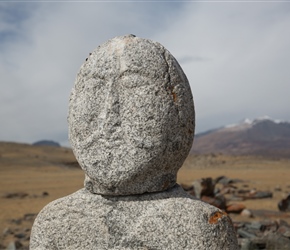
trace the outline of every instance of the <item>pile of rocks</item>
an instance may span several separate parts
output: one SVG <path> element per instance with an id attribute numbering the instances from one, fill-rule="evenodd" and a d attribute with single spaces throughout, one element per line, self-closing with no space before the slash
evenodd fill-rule
<path id="1" fill-rule="evenodd" d="M 252 217 L 256 218 L 260 217 L 267 218 L 290 218 L 290 215 L 281 211 L 287 212 L 290 208 L 290 195 L 278 203 L 279 211 L 261 210 L 248 210 L 244 204 L 238 202 L 248 199 L 255 199 L 272 198 L 273 194 L 267 191 L 258 191 L 255 189 L 249 189 L 248 185 L 244 183 L 242 189 L 237 188 L 235 184 L 244 181 L 237 179 L 232 179 L 222 176 L 215 179 L 209 177 L 196 180 L 190 185 L 182 185 L 183 188 L 190 194 L 200 199 L 229 213 L 236 213 L 248 217 Z M 241 250 L 264 249 L 290 249 L 290 226 L 286 221 L 281 219 L 273 220 L 268 219 L 268 220 L 245 222 L 238 222 L 236 221 L 233 223 L 237 234 L 239 246 Z"/>
<path id="2" fill-rule="evenodd" d="M 238 189 L 235 184 L 244 181 L 239 179 L 232 179 L 225 176 L 221 176 L 214 179 L 210 177 L 200 179 L 194 181 L 191 185 L 187 185 L 181 184 L 185 191 L 194 196 L 212 205 L 224 210 L 228 213 L 242 213 L 245 215 L 251 216 L 250 211 L 246 209 L 246 206 L 239 202 L 248 199 L 257 199 L 272 198 L 273 195 L 272 192 L 266 191 L 259 191 L 255 189 L 249 189 L 247 184 L 242 185 L 247 189 Z"/>
<path id="3" fill-rule="evenodd" d="M 265 221 L 243 222 L 233 222 L 236 229 L 238 237 L 239 246 L 241 250 L 262 249 L 269 249 L 290 250 L 290 225 L 286 221 L 282 220 L 277 220 L 273 221 L 269 220 L 263 220 Z"/>
<path id="4" fill-rule="evenodd" d="M 9 250 L 18 249 L 24 250 L 29 249 L 29 245 L 31 229 L 31 226 L 37 215 L 38 214 L 35 214 L 29 213 L 20 218 L 12 219 L 10 222 L 10 226 L 4 229 L 4 230 L 0 236 L 0 249 L 5 249 Z"/>

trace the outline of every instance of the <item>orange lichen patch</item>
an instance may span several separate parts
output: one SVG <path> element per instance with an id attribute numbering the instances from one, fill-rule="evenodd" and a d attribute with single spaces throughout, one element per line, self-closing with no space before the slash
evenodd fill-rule
<path id="1" fill-rule="evenodd" d="M 172 92 L 173 100 L 175 103 L 177 99 L 177 96 L 175 92 Z"/>
<path id="2" fill-rule="evenodd" d="M 171 86 L 167 88 L 169 89 L 167 90 L 169 90 L 171 95 L 172 95 L 173 99 L 173 102 L 176 102 L 177 100 L 177 96 L 175 92 L 173 91 L 174 87 L 175 86 Z"/>
<path id="3" fill-rule="evenodd" d="M 218 220 L 224 216 L 227 216 L 227 213 L 222 211 L 218 211 L 216 212 L 211 216 L 210 217 L 208 222 L 211 224 L 217 224 Z"/>

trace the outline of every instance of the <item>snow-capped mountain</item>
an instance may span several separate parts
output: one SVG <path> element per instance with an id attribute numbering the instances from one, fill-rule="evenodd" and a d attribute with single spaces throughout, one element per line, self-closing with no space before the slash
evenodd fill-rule
<path id="1" fill-rule="evenodd" d="M 280 120 L 274 120 L 272 119 L 268 116 L 264 116 L 257 118 L 253 120 L 252 120 L 248 118 L 243 119 L 241 122 L 235 124 L 231 124 L 227 125 L 220 129 L 225 129 L 230 130 L 228 129 L 235 130 L 239 130 L 248 129 L 252 127 L 256 124 L 262 122 L 269 121 L 277 124 L 282 123 L 284 122 Z"/>
<path id="2" fill-rule="evenodd" d="M 237 154 L 252 154 L 273 156 L 290 158 L 290 122 L 274 120 L 267 116 L 265 116 L 253 120 L 245 119 L 238 123 L 225 126 L 221 128 L 215 129 L 196 135 L 191 152 L 194 153 L 212 153 Z"/>

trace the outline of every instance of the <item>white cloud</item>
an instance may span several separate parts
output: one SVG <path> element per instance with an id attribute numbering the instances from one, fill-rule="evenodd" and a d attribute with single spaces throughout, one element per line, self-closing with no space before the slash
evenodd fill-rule
<path id="1" fill-rule="evenodd" d="M 188 4 L 184 10 L 183 17 L 177 21 L 169 32 L 161 34 L 158 38 L 179 58 L 188 57 L 206 58 L 209 60 L 193 61 L 182 65 L 190 81 L 196 104 L 198 131 L 208 129 L 241 119 L 245 116 L 254 117 L 268 114 L 275 118 L 290 119 L 290 115 L 288 111 L 289 101 L 288 94 L 290 90 L 290 72 L 287 68 L 290 63 L 290 50 L 288 49 L 290 41 L 290 35 L 288 31 L 290 27 L 290 9 L 288 4 L 274 3 L 205 3 L 201 4 Z"/>
<path id="2" fill-rule="evenodd" d="M 5 18 L 0 19 L 2 35 L 0 33 L 0 69 L 2 90 L 0 94 L 1 101 L 0 112 L 2 119 L 1 125 L 0 140 L 6 140 L 32 142 L 41 139 L 54 139 L 66 144 L 67 125 L 66 120 L 68 99 L 77 71 L 90 51 L 108 39 L 117 36 L 132 33 L 142 37 L 149 37 L 153 34 L 160 31 L 166 24 L 166 15 L 178 9 L 181 4 L 174 4 L 177 9 L 159 3 L 152 5 L 145 3 L 84 3 L 80 2 L 76 3 L 50 3 L 46 3 L 19 5 L 1 5 L 7 12 Z M 24 7 L 28 14 L 11 21 L 11 16 L 19 12 L 18 7 Z M 11 37 L 3 37 L 4 33 L 11 34 Z M 161 9 L 165 11 L 155 15 Z"/>
<path id="3" fill-rule="evenodd" d="M 67 129 L 66 117 L 68 99 L 77 71 L 89 52 L 109 38 L 130 33 L 155 40 L 166 46 L 180 62 L 191 83 L 196 106 L 198 131 L 200 131 L 240 120 L 245 117 L 252 118 L 266 114 L 278 119 L 290 119 L 290 115 L 288 111 L 290 86 L 289 81 L 290 50 L 288 49 L 290 42 L 290 9 L 288 3 L 140 3 L 89 3 L 75 2 L 51 3 L 0 4 L 0 78 L 1 82 L 0 103 L 1 128 L 0 140 L 31 142 L 41 139 L 53 139 L 65 144 Z"/>

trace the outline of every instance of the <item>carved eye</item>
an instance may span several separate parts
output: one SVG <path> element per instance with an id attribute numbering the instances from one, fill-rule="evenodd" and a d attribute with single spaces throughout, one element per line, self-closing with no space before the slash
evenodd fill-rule
<path id="1" fill-rule="evenodd" d="M 151 83 L 150 79 L 141 75 L 139 75 L 135 73 L 128 73 L 124 75 L 123 75 L 121 79 L 121 84 L 126 88 L 136 88 L 138 87 L 151 85 Z"/>

